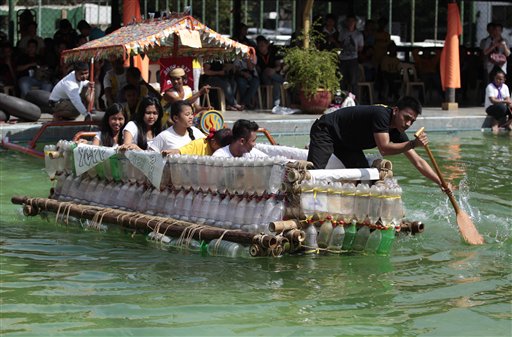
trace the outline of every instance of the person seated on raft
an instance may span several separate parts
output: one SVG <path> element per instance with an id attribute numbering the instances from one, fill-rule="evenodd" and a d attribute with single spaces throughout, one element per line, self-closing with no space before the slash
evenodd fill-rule
<path id="1" fill-rule="evenodd" d="M 182 68 L 174 68 L 169 74 L 172 86 L 163 93 L 163 98 L 162 105 L 164 106 L 164 110 L 168 110 L 171 105 L 176 102 L 182 100 L 186 101 L 192 105 L 195 114 L 199 113 L 205 110 L 209 110 L 214 109 L 210 106 L 206 107 L 201 106 L 198 102 L 198 98 L 204 94 L 209 94 L 210 85 L 203 86 L 198 92 L 193 93 L 192 89 L 188 85 L 184 85 L 186 73 Z M 163 125 L 166 125 L 168 118 L 167 114 L 164 117 Z"/>
<path id="2" fill-rule="evenodd" d="M 213 155 L 215 157 L 242 157 L 246 158 L 263 157 L 267 157 L 267 155 L 261 151 L 255 148 L 257 135 L 256 133 L 259 128 L 258 124 L 256 122 L 243 119 L 239 119 L 234 124 L 232 131 L 232 139 L 230 144 L 215 151 Z"/>
<path id="3" fill-rule="evenodd" d="M 149 148 L 152 150 L 160 153 L 165 150 L 174 149 L 178 149 L 186 145 L 196 139 L 201 139 L 206 137 L 200 130 L 193 126 L 193 118 L 194 118 L 192 106 L 189 102 L 181 100 L 176 102 L 171 105 L 171 119 L 174 124 L 170 127 L 160 133 L 153 141 Z"/>
<path id="4" fill-rule="evenodd" d="M 117 147 L 123 144 L 123 131 L 122 131 L 125 126 L 128 119 L 122 105 L 118 103 L 114 103 L 106 109 L 105 113 L 100 123 L 100 130 L 95 136 L 92 142 L 92 145 L 100 146 L 113 147 Z"/>
<path id="5" fill-rule="evenodd" d="M 123 136 L 124 140 L 123 145 L 119 147 L 119 150 L 147 150 L 161 130 L 161 119 L 164 114 L 158 99 L 154 97 L 147 96 L 142 99 L 137 112 L 133 121 L 131 121 L 123 128 Z"/>
<path id="6" fill-rule="evenodd" d="M 206 138 L 195 139 L 186 145 L 178 149 L 174 149 L 166 150 L 162 151 L 162 155 L 173 155 L 171 154 L 184 155 L 211 156 L 215 151 L 222 147 L 229 145 L 231 143 L 232 135 L 232 131 L 228 128 L 224 128 L 219 130 L 211 129 L 210 132 Z"/>
<path id="7" fill-rule="evenodd" d="M 508 86 L 505 84 L 506 76 L 503 70 L 499 69 L 495 73 L 493 82 L 492 82 L 486 86 L 485 100 L 486 114 L 492 117 L 491 128 L 493 132 L 498 133 L 499 127 L 503 127 L 511 131 L 512 117 L 512 102 Z"/>

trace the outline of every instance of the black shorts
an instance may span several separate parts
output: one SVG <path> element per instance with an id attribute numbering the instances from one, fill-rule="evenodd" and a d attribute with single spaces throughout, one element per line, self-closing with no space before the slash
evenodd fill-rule
<path id="1" fill-rule="evenodd" d="M 494 118 L 499 121 L 505 122 L 506 121 L 506 117 L 511 115 L 511 113 L 507 105 L 503 103 L 499 103 L 501 104 L 495 104 L 490 106 L 486 109 L 486 113 Z"/>
<path id="2" fill-rule="evenodd" d="M 369 167 L 367 159 L 362 150 L 353 150 L 347 149 L 339 145 L 340 141 L 333 137 L 328 124 L 324 123 L 322 119 L 317 119 L 311 127 L 310 136 L 310 142 L 307 160 L 313 163 L 315 169 L 324 169 L 326 166 L 332 154 L 334 154 L 343 163 L 346 168 L 367 168 Z"/>

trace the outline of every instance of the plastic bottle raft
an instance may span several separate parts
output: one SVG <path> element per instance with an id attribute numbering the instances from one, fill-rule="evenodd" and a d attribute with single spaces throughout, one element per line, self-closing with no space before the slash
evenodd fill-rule
<path id="1" fill-rule="evenodd" d="M 91 220 L 90 224 L 99 229 L 107 227 L 102 222 L 116 224 L 148 233 L 148 238 L 167 246 L 214 255 L 233 256 L 277 256 L 287 253 L 326 253 L 337 254 L 349 252 L 384 255 L 390 253 L 396 233 L 403 229 L 411 231 L 410 224 L 403 223 L 404 213 L 401 197 L 402 191 L 392 175 L 390 162 L 381 163 L 381 168 L 363 169 L 309 170 L 311 163 L 279 156 L 260 158 L 223 158 L 204 156 L 162 156 L 155 152 L 139 151 L 117 152 L 112 148 L 92 146 L 60 140 L 56 145 L 46 145 L 45 150 L 45 165 L 47 173 L 56 182 L 49 199 L 21 197 L 13 197 L 13 203 L 24 204 L 24 214 L 34 215 L 43 210 L 57 213 L 57 218 L 68 220 L 69 216 Z"/>

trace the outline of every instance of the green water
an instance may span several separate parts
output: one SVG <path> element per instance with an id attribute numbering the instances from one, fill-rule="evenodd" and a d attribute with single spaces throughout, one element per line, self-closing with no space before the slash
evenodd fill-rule
<path id="1" fill-rule="evenodd" d="M 512 332 L 512 278 L 511 263 L 512 229 L 511 138 L 507 135 L 494 136 L 487 133 L 468 132 L 449 134 L 430 134 L 431 144 L 442 168 L 460 189 L 457 194 L 465 211 L 470 214 L 486 241 L 484 246 L 472 247 L 462 243 L 458 234 L 452 208 L 439 189 L 418 175 L 402 156 L 392 157 L 395 174 L 404 190 L 404 198 L 408 218 L 423 221 L 427 230 L 419 236 L 398 238 L 390 258 L 363 256 L 286 257 L 280 258 L 234 259 L 188 255 L 162 249 L 139 235 L 133 236 L 114 227 L 105 233 L 84 230 L 76 226 L 57 225 L 37 217 L 25 218 L 18 207 L 10 204 L 11 194 L 46 196 L 50 187 L 39 160 L 11 152 L 0 151 L 1 315 L 0 327 L 2 336 L 135 336 L 217 335 L 303 336 L 310 335 L 366 336 L 510 336 Z M 280 139 L 304 145 L 299 138 Z"/>

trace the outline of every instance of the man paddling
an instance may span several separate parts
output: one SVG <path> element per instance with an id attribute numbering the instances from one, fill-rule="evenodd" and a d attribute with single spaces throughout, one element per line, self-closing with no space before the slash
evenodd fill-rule
<path id="1" fill-rule="evenodd" d="M 342 161 L 346 168 L 365 168 L 369 166 L 363 150 L 377 147 L 383 156 L 403 153 L 421 174 L 441 186 L 441 181 L 428 163 L 417 154 L 414 148 L 428 144 L 428 139 L 425 133 L 410 141 L 405 132 L 416 120 L 422 109 L 421 105 L 415 98 L 406 96 L 400 99 L 394 107 L 376 106 L 357 106 L 343 108 L 323 116 L 315 121 L 311 128 L 308 161 L 312 162 L 317 170 L 325 168 L 330 157 L 333 153 Z"/>

